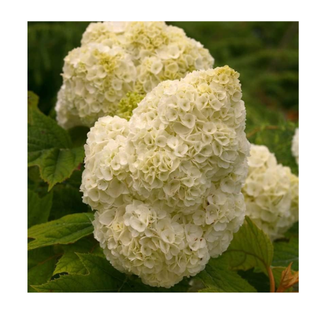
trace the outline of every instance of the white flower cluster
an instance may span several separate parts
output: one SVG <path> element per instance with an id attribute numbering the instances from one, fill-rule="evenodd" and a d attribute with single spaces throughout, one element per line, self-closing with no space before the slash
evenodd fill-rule
<path id="1" fill-rule="evenodd" d="M 298 220 L 299 182 L 298 177 L 291 173 L 290 168 L 277 163 L 275 156 L 270 152 L 266 146 L 251 145 L 250 157 L 248 159 L 249 169 L 248 176 L 242 189 L 245 198 L 246 206 L 246 214 L 273 240 L 281 238 L 286 231 Z"/>
<path id="2" fill-rule="evenodd" d="M 212 68 L 214 60 L 208 51 L 199 42 L 187 37 L 183 30 L 177 27 L 167 25 L 163 22 L 106 22 L 102 23 L 91 23 L 83 35 L 80 47 L 71 51 L 64 60 L 63 75 L 63 85 L 58 95 L 58 100 L 56 106 L 57 120 L 60 125 L 67 129 L 80 124 L 90 127 L 99 117 L 107 115 L 115 115 L 120 101 L 129 92 L 135 92 L 139 94 L 145 94 L 149 92 L 161 81 L 179 79 L 194 70 L 204 70 Z"/>
<path id="3" fill-rule="evenodd" d="M 181 80 L 164 81 L 155 88 L 139 103 L 130 120 L 108 116 L 100 118 L 90 130 L 85 148 L 85 169 L 83 173 L 81 189 L 83 193 L 83 201 L 91 206 L 96 211 L 94 223 L 94 235 L 102 247 L 107 258 L 115 268 L 121 271 L 138 275 L 144 283 L 153 286 L 170 287 L 179 282 L 185 276 L 192 276 L 203 270 L 210 257 L 216 257 L 226 250 L 243 221 L 245 212 L 245 204 L 241 189 L 247 175 L 247 157 L 249 153 L 249 145 L 244 132 L 246 114 L 237 72 L 227 66 L 205 71 L 194 71 Z"/>
<path id="4" fill-rule="evenodd" d="M 292 154 L 295 158 L 296 160 L 296 162 L 299 166 L 299 128 L 297 128 L 293 137 L 292 144 L 291 148 Z"/>

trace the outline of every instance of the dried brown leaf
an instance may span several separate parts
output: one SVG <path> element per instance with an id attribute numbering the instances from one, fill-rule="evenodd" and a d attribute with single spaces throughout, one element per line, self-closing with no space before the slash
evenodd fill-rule
<path id="1" fill-rule="evenodd" d="M 282 272 L 281 278 L 279 286 L 277 290 L 277 292 L 284 292 L 288 289 L 295 285 L 295 284 L 299 282 L 299 272 L 297 271 L 292 271 L 291 269 L 292 261 L 287 268 L 283 271 Z"/>

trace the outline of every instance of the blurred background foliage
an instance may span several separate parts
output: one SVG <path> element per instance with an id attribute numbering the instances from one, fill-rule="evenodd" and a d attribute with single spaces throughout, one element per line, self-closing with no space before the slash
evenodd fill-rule
<path id="1" fill-rule="evenodd" d="M 251 143 L 267 145 L 271 151 L 275 153 L 279 162 L 290 167 L 294 173 L 298 174 L 298 168 L 291 154 L 291 140 L 298 122 L 298 22 L 166 22 L 168 23 L 183 28 L 188 36 L 202 43 L 210 52 L 215 59 L 214 67 L 228 65 L 240 73 L 243 95 L 247 110 L 247 135 Z M 40 96 L 39 107 L 41 111 L 54 117 L 54 109 L 57 93 L 62 83 L 61 75 L 64 58 L 70 50 L 80 45 L 81 36 L 90 22 L 28 22 L 28 89 Z"/>

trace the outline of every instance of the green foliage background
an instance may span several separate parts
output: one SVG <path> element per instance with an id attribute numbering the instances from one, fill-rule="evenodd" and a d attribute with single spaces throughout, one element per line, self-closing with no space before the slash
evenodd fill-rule
<path id="1" fill-rule="evenodd" d="M 29 252 L 28 267 L 28 291 L 160 291 L 143 285 L 136 277 L 127 277 L 114 270 L 106 261 L 92 236 L 90 227 L 84 231 L 75 229 L 76 234 L 81 233 L 81 239 L 60 228 L 60 219 L 71 219 L 72 224 L 91 217 L 90 209 L 82 203 L 79 188 L 83 168 L 80 163 L 83 156 L 82 147 L 85 141 L 87 129 L 77 128 L 66 131 L 56 125 L 54 108 L 57 93 L 62 83 L 61 75 L 64 58 L 71 49 L 80 46 L 81 37 L 89 22 L 28 22 L 28 90 L 33 91 L 40 99 L 30 93 L 28 97 L 28 217 L 29 237 L 34 239 Z M 289 166 L 294 173 L 298 175 L 298 168 L 291 154 L 291 142 L 298 120 L 298 22 L 166 22 L 183 28 L 188 36 L 202 43 L 215 59 L 214 67 L 228 65 L 240 73 L 240 79 L 247 111 L 247 136 L 251 143 L 267 145 L 271 151 L 275 153 L 279 163 Z M 191 289 L 185 280 L 170 291 L 269 291 L 268 277 L 259 264 L 253 263 L 236 271 L 229 269 L 230 265 L 227 254 L 220 259 L 210 262 L 206 271 L 200 274 Z M 274 251 L 267 257 L 274 268 L 275 280 L 277 285 L 282 269 L 294 261 L 293 269 L 298 271 L 298 228 L 296 224 L 285 240 L 266 245 Z M 69 245 L 63 240 L 66 236 L 73 244 Z M 263 235 L 256 233 L 257 239 L 262 239 Z M 239 247 L 245 245 L 238 239 Z M 242 234 L 250 231 L 243 228 Z M 46 223 L 38 228 L 39 223 Z M 59 226 L 57 230 L 51 226 Z M 97 276 L 102 280 L 97 282 Z M 49 237 L 51 242 L 46 241 Z"/>

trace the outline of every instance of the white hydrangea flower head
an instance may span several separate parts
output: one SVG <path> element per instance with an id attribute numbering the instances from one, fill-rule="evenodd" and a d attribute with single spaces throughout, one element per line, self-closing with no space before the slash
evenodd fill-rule
<path id="1" fill-rule="evenodd" d="M 90 205 L 95 211 L 94 234 L 102 247 L 107 258 L 115 268 L 121 271 L 138 275 L 144 283 L 153 286 L 171 287 L 186 277 L 193 276 L 203 270 L 210 257 L 217 257 L 228 248 L 234 234 L 243 222 L 245 211 L 245 204 L 241 189 L 247 176 L 249 145 L 244 132 L 245 126 L 245 110 L 244 103 L 241 99 L 241 86 L 238 78 L 240 74 L 226 66 L 205 71 L 194 71 L 181 80 L 168 80 L 159 84 L 139 103 L 130 120 L 108 116 L 100 118 L 90 130 L 85 148 L 86 156 L 81 188 L 84 202 Z"/>
<path id="2" fill-rule="evenodd" d="M 272 241 L 282 237 L 285 232 L 298 220 L 298 212 L 299 190 L 298 192 L 299 181 L 298 177 L 291 173 L 290 168 L 277 163 L 275 156 L 269 150 L 266 146 L 251 145 L 250 157 L 248 159 L 249 171 L 242 191 L 244 195 L 246 204 L 246 214 L 269 236 Z"/>
<path id="3" fill-rule="evenodd" d="M 214 60 L 208 51 L 199 42 L 187 37 L 182 29 L 167 25 L 163 22 L 105 22 L 101 23 L 91 23 L 84 33 L 81 42 L 82 46 L 71 51 L 64 60 L 63 74 L 63 90 L 60 90 L 56 107 L 58 124 L 67 129 L 80 124 L 90 127 L 101 116 L 117 114 L 119 102 L 127 93 L 134 92 L 144 95 L 149 92 L 162 81 L 178 79 L 195 70 L 205 70 L 213 67 Z"/>
<path id="4" fill-rule="evenodd" d="M 127 22 L 100 22 L 96 23 L 90 23 L 86 29 L 82 37 L 81 42 L 83 46 L 90 43 L 100 43 L 109 46 L 111 46 L 115 44 L 119 45 L 120 41 L 119 37 L 124 32 Z"/>
<path id="5" fill-rule="evenodd" d="M 63 89 L 59 94 L 56 108 L 58 123 L 67 129 L 73 126 L 77 118 L 77 124 L 81 123 L 83 125 L 90 126 L 100 117 L 108 113 L 114 114 L 119 102 L 127 92 L 133 90 L 136 79 L 136 67 L 128 54 L 120 47 L 110 47 L 95 43 L 87 46 L 73 49 L 64 60 L 63 75 Z"/>
<path id="6" fill-rule="evenodd" d="M 82 124 L 81 120 L 77 113 L 77 110 L 74 111 L 76 112 L 72 112 L 72 108 L 68 108 L 66 107 L 73 96 L 73 93 L 69 91 L 66 92 L 65 88 L 66 88 L 65 84 L 63 84 L 58 93 L 58 97 L 57 102 L 55 109 L 57 114 L 57 122 L 64 128 L 68 129 L 72 127 L 79 126 L 83 125 Z"/>
<path id="7" fill-rule="evenodd" d="M 295 158 L 297 164 L 299 165 L 299 128 L 296 128 L 295 133 L 293 137 L 292 144 L 291 148 L 292 154 Z"/>

